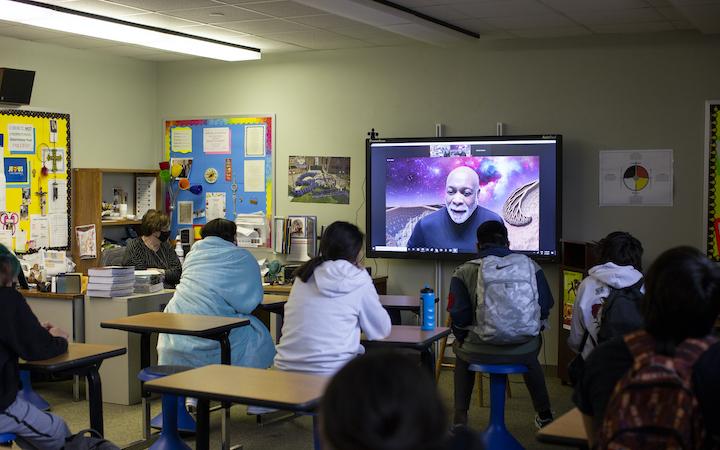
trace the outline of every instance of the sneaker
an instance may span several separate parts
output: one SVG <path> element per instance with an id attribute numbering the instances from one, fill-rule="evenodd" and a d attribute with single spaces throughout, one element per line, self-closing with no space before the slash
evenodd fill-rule
<path id="1" fill-rule="evenodd" d="M 187 397 L 186 398 L 185 403 L 185 407 L 188 413 L 192 415 L 196 415 L 197 413 L 197 402 L 198 402 L 197 398 Z"/>
<path id="2" fill-rule="evenodd" d="M 554 421 L 552 414 L 550 414 L 549 417 L 543 418 L 540 417 L 540 415 L 536 415 L 535 418 L 535 425 L 537 429 L 541 429 L 549 424 Z"/>
<path id="3" fill-rule="evenodd" d="M 278 411 L 278 409 L 271 408 L 258 406 L 248 406 L 247 409 L 247 414 L 252 415 L 260 415 L 272 413 Z"/>

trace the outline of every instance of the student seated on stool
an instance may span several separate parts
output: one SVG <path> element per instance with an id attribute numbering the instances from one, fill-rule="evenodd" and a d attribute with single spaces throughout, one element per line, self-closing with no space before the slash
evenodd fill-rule
<path id="1" fill-rule="evenodd" d="M 65 443 L 65 439 L 70 433 L 63 419 L 53 414 L 39 410 L 31 404 L 17 397 L 19 382 L 19 358 L 31 361 L 47 359 L 66 353 L 68 333 L 48 323 L 41 324 L 31 310 L 23 297 L 14 287 L 20 268 L 19 262 L 4 246 L 0 245 L 0 381 L 2 388 L 0 395 L 0 430 L 4 433 L 15 433 L 20 448 L 37 449 L 60 449 Z"/>
<path id="2" fill-rule="evenodd" d="M 528 372 L 523 375 L 537 414 L 535 421 L 536 426 L 541 427 L 552 421 L 550 401 L 542 368 L 537 358 L 542 343 L 540 333 L 542 327 L 541 322 L 547 318 L 554 301 L 543 272 L 529 257 L 510 252 L 507 229 L 501 222 L 489 221 L 480 225 L 477 230 L 478 259 L 467 262 L 456 269 L 451 280 L 448 308 L 452 319 L 452 328 L 456 339 L 453 345 L 456 358 L 454 382 L 455 398 L 454 424 L 465 425 L 468 420 L 468 411 L 474 383 L 474 373 L 468 370 L 469 364 L 520 364 L 528 367 Z M 510 283 L 504 280 L 523 280 Z"/>

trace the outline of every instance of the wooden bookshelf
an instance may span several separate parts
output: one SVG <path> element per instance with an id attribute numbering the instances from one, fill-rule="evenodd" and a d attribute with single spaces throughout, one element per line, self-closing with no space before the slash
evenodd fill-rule
<path id="1" fill-rule="evenodd" d="M 141 223 L 141 218 L 113 220 L 101 217 L 102 212 L 103 188 L 108 179 L 118 180 L 119 178 L 134 191 L 137 177 L 155 176 L 157 180 L 156 185 L 156 209 L 162 209 L 163 201 L 161 182 L 159 178 L 159 170 L 151 169 L 124 169 L 102 168 L 79 168 L 73 169 L 72 210 L 73 237 L 72 256 L 76 266 L 76 272 L 87 274 L 88 268 L 100 266 L 101 248 L 104 236 L 104 230 L 112 227 L 133 226 Z M 79 259 L 79 251 L 73 227 L 94 224 L 96 229 L 97 258 L 83 260 Z M 134 207 L 129 213 L 135 213 Z"/>

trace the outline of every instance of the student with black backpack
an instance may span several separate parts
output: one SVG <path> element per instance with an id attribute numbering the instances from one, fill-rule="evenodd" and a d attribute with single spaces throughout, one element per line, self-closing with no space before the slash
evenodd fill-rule
<path id="1" fill-rule="evenodd" d="M 599 263 L 588 271 L 588 275 L 579 286 L 573 308 L 570 334 L 567 341 L 570 348 L 579 354 L 569 368 L 572 383 L 582 370 L 582 362 L 599 343 L 616 335 L 621 335 L 642 327 L 642 319 L 639 312 L 638 301 L 642 296 L 643 277 L 642 272 L 642 262 L 643 248 L 640 241 L 627 232 L 616 231 L 609 234 L 598 242 L 597 251 Z M 600 327 L 604 319 L 604 326 Z"/>
<path id="2" fill-rule="evenodd" d="M 711 332 L 720 311 L 720 268 L 696 249 L 689 247 L 676 247 L 661 254 L 649 269 L 646 278 L 646 292 L 639 305 L 645 321 L 644 329 L 611 340 L 598 346 L 587 359 L 584 372 L 575 387 L 574 401 L 583 414 L 591 446 L 597 444 L 599 449 L 615 448 L 634 449 L 679 448 L 686 449 L 720 449 L 720 358 L 720 344 Z"/>

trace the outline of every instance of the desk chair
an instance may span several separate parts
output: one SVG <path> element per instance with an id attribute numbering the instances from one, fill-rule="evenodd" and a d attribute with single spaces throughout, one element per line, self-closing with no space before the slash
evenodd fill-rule
<path id="1" fill-rule="evenodd" d="M 190 450 L 190 447 L 181 440 L 178 431 L 193 433 L 196 431 L 196 424 L 185 408 L 185 397 L 179 397 L 174 395 L 162 394 L 162 414 L 149 421 L 152 427 L 162 429 L 160 438 L 149 448 L 156 450 Z M 181 366 L 159 365 L 157 366 L 149 366 L 139 372 L 138 377 L 141 381 L 145 382 L 193 369 L 191 367 Z M 146 440 L 150 438 L 150 431 L 148 425 L 150 410 L 149 398 L 144 393 L 142 398 L 144 431 Z"/>
<path id="2" fill-rule="evenodd" d="M 37 408 L 43 411 L 47 411 L 50 410 L 50 406 L 48 402 L 43 399 L 40 395 L 35 392 L 32 388 L 30 371 L 26 370 L 21 370 L 20 373 L 21 388 L 18 392 L 17 396 L 23 400 L 33 405 Z"/>
<path id="3" fill-rule="evenodd" d="M 515 374 L 526 373 L 528 370 L 526 366 L 518 365 L 503 365 L 471 364 L 468 370 L 480 373 L 490 373 L 490 393 L 491 397 L 490 406 L 490 420 L 488 426 L 484 432 L 485 446 L 487 450 L 523 450 L 524 448 L 509 432 L 506 427 L 504 419 L 505 399 L 505 390 L 508 374 Z"/>

